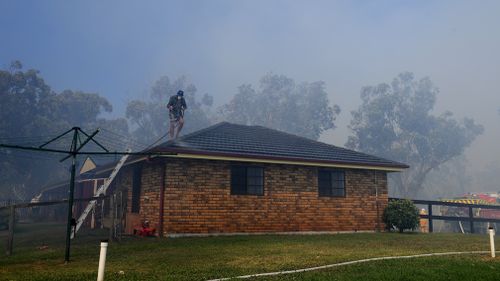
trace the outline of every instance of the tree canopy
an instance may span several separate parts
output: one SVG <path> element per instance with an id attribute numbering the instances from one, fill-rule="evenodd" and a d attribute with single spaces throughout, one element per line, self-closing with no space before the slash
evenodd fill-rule
<path id="1" fill-rule="evenodd" d="M 156 141 L 168 132 L 169 124 L 169 118 L 166 106 L 170 97 L 176 94 L 178 90 L 183 90 L 185 99 L 188 107 L 184 116 L 185 124 L 181 134 L 185 134 L 208 126 L 212 124 L 210 110 L 213 102 L 213 98 L 207 94 L 202 97 L 201 102 L 196 99 L 197 90 L 196 86 L 188 81 L 186 77 L 182 76 L 172 81 L 168 76 L 164 76 L 157 80 L 151 89 L 149 99 L 145 100 L 133 100 L 128 103 L 126 111 L 126 118 L 131 122 L 133 131 L 132 134 L 135 138 L 145 143 L 151 143 Z"/>
<path id="2" fill-rule="evenodd" d="M 358 109 L 352 112 L 352 119 L 350 125 L 353 135 L 349 137 L 346 146 L 350 148 L 409 164 L 411 168 L 402 173 L 398 173 L 394 178 L 396 186 L 395 194 L 411 197 L 418 196 L 421 191 L 427 175 L 433 170 L 457 156 L 461 155 L 477 136 L 483 132 L 483 127 L 475 123 L 473 119 L 468 118 L 458 121 L 450 111 L 437 116 L 432 114 L 438 90 L 429 78 L 416 79 L 412 73 L 406 72 L 398 75 L 390 84 L 384 83 L 374 86 L 364 87 L 361 91 L 362 103 Z"/>
<path id="3" fill-rule="evenodd" d="M 26 145 L 30 146 L 43 144 L 49 138 L 57 135 L 75 126 L 87 129 L 94 129 L 98 127 L 111 129 L 124 133 L 128 132 L 128 126 L 125 119 L 121 118 L 110 120 L 99 117 L 103 112 L 112 112 L 112 106 L 106 99 L 94 93 L 66 90 L 61 93 L 56 93 L 46 84 L 39 71 L 33 69 L 23 70 L 21 62 L 15 61 L 8 70 L 0 70 L 0 142 L 5 143 Z M 66 173 L 56 159 L 52 159 L 44 155 L 33 153 L 29 154 L 19 152 L 14 150 L 0 149 L 2 156 L 0 160 L 0 194 L 11 198 L 13 190 L 19 190 L 18 194 L 23 193 L 29 196 L 35 192 L 44 184 L 55 178 L 47 179 L 46 174 L 57 176 Z"/>
<path id="4" fill-rule="evenodd" d="M 340 112 L 340 106 L 330 104 L 325 88 L 325 83 L 321 81 L 309 83 L 307 82 L 296 84 L 294 80 L 283 75 L 268 74 L 260 79 L 259 87 L 256 91 L 250 84 L 245 84 L 240 86 L 236 95 L 226 104 L 222 107 L 220 111 L 224 119 L 236 123 L 248 125 L 260 125 L 280 130 L 313 139 L 318 139 L 322 132 L 335 127 L 334 121 Z"/>

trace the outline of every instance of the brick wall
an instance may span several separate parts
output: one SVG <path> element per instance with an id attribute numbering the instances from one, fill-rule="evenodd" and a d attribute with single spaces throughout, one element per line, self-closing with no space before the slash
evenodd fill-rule
<path id="1" fill-rule="evenodd" d="M 150 163 L 142 166 L 141 186 L 140 207 L 140 215 L 142 220 L 148 219 L 150 223 L 150 226 L 154 227 L 158 229 L 159 215 L 159 207 L 161 180 L 161 173 L 163 172 L 162 163 Z"/>
<path id="2" fill-rule="evenodd" d="M 169 159 L 167 165 L 165 177 L 164 226 L 164 234 L 260 232 L 330 231 L 351 231 L 376 230 L 377 216 L 375 201 L 375 186 L 378 186 L 379 196 L 379 216 L 387 203 L 387 181 L 385 171 L 346 170 L 346 198 L 318 197 L 317 176 L 317 168 L 312 167 L 270 164 L 259 164 L 264 170 L 264 195 L 230 195 L 230 162 L 224 161 L 177 159 Z M 161 185 L 160 181 L 163 163 L 145 163 L 142 172 L 142 181 L 140 214 L 142 219 L 147 219 L 157 227 L 159 218 L 159 192 Z"/>

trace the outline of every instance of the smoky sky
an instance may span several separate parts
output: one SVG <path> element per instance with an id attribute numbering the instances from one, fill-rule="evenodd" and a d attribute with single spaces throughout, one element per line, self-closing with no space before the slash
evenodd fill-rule
<path id="1" fill-rule="evenodd" d="M 390 81 L 401 71 L 413 71 L 417 78 L 429 76 L 440 90 L 434 114 L 450 110 L 459 118 L 469 116 L 485 126 L 485 133 L 466 151 L 473 168 L 481 169 L 498 158 L 500 150 L 497 143 L 500 138 L 500 93 L 499 89 L 500 71 L 500 1 L 205 1 L 62 1 L 0 1 L 0 64 L 5 69 L 13 59 L 21 60 L 27 68 L 39 69 L 46 82 L 56 90 L 71 89 L 100 93 L 114 104 L 114 116 L 122 116 L 128 100 L 146 97 L 153 82 L 164 74 L 174 78 L 184 74 L 196 85 L 200 94 L 207 93 L 214 96 L 216 105 L 222 104 L 235 94 L 239 85 L 246 83 L 257 85 L 259 78 L 268 73 L 284 74 L 297 81 L 325 81 L 330 100 L 342 108 L 336 129 L 323 134 L 320 140 L 343 146 L 349 133 L 347 126 L 351 118 L 350 112 L 360 104 L 359 94 L 361 87 Z"/>

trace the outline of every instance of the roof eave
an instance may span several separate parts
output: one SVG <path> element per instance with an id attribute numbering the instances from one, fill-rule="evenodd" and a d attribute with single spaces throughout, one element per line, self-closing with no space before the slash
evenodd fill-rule
<path id="1" fill-rule="evenodd" d="M 362 162 L 334 161 L 286 157 L 263 155 L 257 155 L 236 153 L 220 152 L 207 151 L 176 148 L 168 148 L 161 151 L 176 152 L 172 155 L 162 155 L 157 157 L 178 158 L 205 159 L 210 160 L 222 160 L 231 161 L 252 162 L 263 163 L 286 164 L 296 165 L 315 166 L 323 167 L 342 168 L 377 170 L 392 172 L 400 172 L 410 167 L 407 165 L 398 163 L 394 165 L 386 164 L 377 164 Z"/>

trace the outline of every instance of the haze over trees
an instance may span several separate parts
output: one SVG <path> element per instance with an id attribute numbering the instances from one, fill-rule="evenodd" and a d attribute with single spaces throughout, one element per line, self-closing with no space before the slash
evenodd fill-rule
<path id="1" fill-rule="evenodd" d="M 500 161 L 493 161 L 486 164 L 485 168 L 476 173 L 472 187 L 476 189 L 471 191 L 481 191 L 500 192 L 499 173 L 500 175 Z M 481 187 L 481 189 L 477 189 L 477 187 Z"/>
<path id="2" fill-rule="evenodd" d="M 327 92 L 325 90 L 325 83 L 321 81 L 296 84 L 294 80 L 283 75 L 271 74 L 267 74 L 261 78 L 257 90 L 251 84 L 245 84 L 240 86 L 236 95 L 226 104 L 220 109 L 224 119 L 236 123 L 248 125 L 261 125 L 312 139 L 318 139 L 322 132 L 326 130 L 335 128 L 334 122 L 340 111 L 339 105 L 330 105 Z"/>
<path id="3" fill-rule="evenodd" d="M 398 75 L 390 84 L 384 83 L 374 86 L 364 87 L 361 91 L 362 103 L 358 109 L 352 112 L 352 119 L 350 125 L 353 135 L 349 137 L 346 147 L 409 164 L 411 168 L 401 173 L 392 174 L 396 188 L 395 195 L 413 198 L 418 197 L 422 191 L 424 182 L 429 173 L 456 157 L 462 154 L 475 138 L 483 132 L 483 127 L 475 123 L 473 119 L 467 118 L 456 120 L 450 111 L 437 116 L 432 114 L 438 90 L 429 78 L 416 79 L 412 73 L 406 72 Z"/>
<path id="4" fill-rule="evenodd" d="M 230 101 L 219 108 L 218 113 L 212 113 L 213 97 L 207 94 L 203 95 L 200 101 L 197 97 L 197 88 L 183 76 L 173 80 L 166 76 L 161 77 L 153 86 L 148 100 L 133 100 L 129 102 L 126 111 L 126 116 L 131 125 L 133 136 L 143 143 L 153 143 L 165 135 L 168 130 L 169 122 L 166 105 L 170 96 L 175 95 L 179 89 L 183 90 L 188 108 L 185 114 L 185 125 L 182 132 L 184 135 L 223 120 L 235 123 L 250 125 L 260 125 L 288 132 L 313 139 L 318 139 L 322 132 L 335 127 L 334 122 L 341 109 L 336 105 L 330 106 L 324 82 L 302 83 L 297 85 L 294 80 L 282 75 L 268 74 L 261 78 L 258 90 L 253 89 L 252 85 L 246 84 L 240 86 L 237 93 Z"/>
<path id="5" fill-rule="evenodd" d="M 131 124 L 132 132 L 132 136 L 144 143 L 153 143 L 165 136 L 169 128 L 169 121 L 168 110 L 166 106 L 170 97 L 178 92 L 181 88 L 184 92 L 184 97 L 188 106 L 185 116 L 185 124 L 181 134 L 186 134 L 208 126 L 212 124 L 210 113 L 210 109 L 214 98 L 206 94 L 202 98 L 199 102 L 197 98 L 197 89 L 195 85 L 189 82 L 184 75 L 172 81 L 168 76 L 164 76 L 157 80 L 154 84 L 150 91 L 150 95 L 148 100 L 133 100 L 128 103 L 126 110 L 126 117 Z M 169 138 L 163 138 L 164 142 Z"/>
<path id="6" fill-rule="evenodd" d="M 185 118 L 184 134 L 206 127 L 220 120 L 251 125 L 261 125 L 315 139 L 324 131 L 335 127 L 334 121 L 341 109 L 336 105 L 330 106 L 324 83 L 318 82 L 296 84 L 293 79 L 280 75 L 268 74 L 261 79 L 258 90 L 254 90 L 251 85 L 245 84 L 238 88 L 238 93 L 226 104 L 221 106 L 218 114 L 212 111 L 213 97 L 207 94 L 198 99 L 196 86 L 182 76 L 174 80 L 164 76 L 157 80 L 152 87 L 148 100 L 133 100 L 128 103 L 125 114 L 126 118 L 104 119 L 101 115 L 112 111 L 112 106 L 108 100 L 97 94 L 71 90 L 67 90 L 57 93 L 50 88 L 37 70 L 23 70 L 21 63 L 15 61 L 9 70 L 0 71 L 0 139 L 2 143 L 13 143 L 23 145 L 39 145 L 46 141 L 42 136 L 53 137 L 75 126 L 91 131 L 97 128 L 106 128 L 123 137 L 133 139 L 144 146 L 159 141 L 167 141 L 165 135 L 168 129 L 169 122 L 166 104 L 170 96 L 175 95 L 180 88 L 184 91 L 188 109 Z M 3 157 L 0 161 L 0 197 L 22 199 L 26 200 L 38 192 L 44 185 L 67 176 L 66 165 L 58 163 L 58 157 L 44 157 L 42 153 L 27 157 L 30 153 L 12 150 L 0 149 Z M 104 136 L 100 138 L 104 145 L 118 145 L 124 150 L 124 143 L 108 140 Z M 8 138 L 12 136 L 23 138 Z"/>
<path id="7" fill-rule="evenodd" d="M 20 61 L 14 61 L 9 70 L 0 70 L 0 143 L 8 143 L 22 145 L 40 145 L 49 138 L 60 134 L 75 126 L 91 130 L 98 128 L 111 128 L 115 131 L 128 132 L 128 126 L 126 120 L 122 118 L 112 120 L 100 118 L 102 112 L 112 112 L 112 106 L 106 99 L 98 94 L 67 90 L 57 94 L 45 82 L 38 71 L 32 69 L 24 70 Z M 18 197 L 31 196 L 39 187 L 67 173 L 56 158 L 48 157 L 39 153 L 30 153 L 4 149 L 0 149 L 0 195 L 15 199 L 26 199 Z"/>
<path id="8" fill-rule="evenodd" d="M 120 138 L 130 138 L 143 145 L 134 149 L 143 149 L 159 140 L 166 141 L 169 122 L 166 104 L 170 96 L 175 95 L 179 89 L 184 90 L 188 108 L 185 118 L 187 122 L 181 134 L 187 134 L 222 120 L 249 125 L 260 125 L 288 132 L 312 139 L 318 139 L 324 131 L 335 128 L 335 122 L 340 112 L 340 107 L 330 102 L 323 81 L 296 83 L 293 79 L 283 75 L 267 74 L 262 77 L 256 87 L 249 84 L 241 85 L 234 96 L 226 103 L 219 106 L 217 113 L 213 108 L 213 97 L 207 94 L 199 97 L 195 85 L 182 76 L 174 80 L 166 76 L 161 77 L 154 83 L 146 100 L 135 99 L 128 103 L 124 118 L 108 119 L 101 116 L 112 111 L 112 105 L 107 99 L 95 93 L 67 90 L 57 93 L 50 88 L 37 70 L 24 70 L 20 62 L 14 62 L 8 70 L 0 70 L 0 142 L 27 145 L 39 145 L 45 141 L 44 137 L 53 137 L 77 125 L 89 131 L 101 128 L 110 130 Z M 467 190 L 472 180 L 464 174 L 467 169 L 463 152 L 482 131 L 482 127 L 469 118 L 458 120 L 449 112 L 434 116 L 433 109 L 438 91 L 429 78 L 416 80 L 412 73 L 402 73 L 389 84 L 384 83 L 374 86 L 364 87 L 361 92 L 362 105 L 353 113 L 350 125 L 352 134 L 345 145 L 350 148 L 409 164 L 411 168 L 407 172 L 394 174 L 392 180 L 396 187 L 395 195 L 430 198 L 437 195 L 447 196 L 445 191 L 452 187 L 461 192 Z M 12 150 L 0 149 L 0 198 L 30 198 L 45 184 L 67 176 L 66 166 L 53 157 L 30 156 L 27 152 L 22 153 Z M 124 139 L 114 141 L 104 134 L 98 133 L 104 145 L 118 145 L 124 148 Z M 433 190 L 432 186 L 441 186 L 443 190 Z"/>
<path id="9" fill-rule="evenodd" d="M 477 189 L 477 185 L 475 184 L 474 179 L 470 172 L 470 163 L 463 154 L 456 157 L 434 169 L 427 175 L 423 185 L 422 191 L 418 195 L 418 199 L 451 198 L 455 196 L 460 196 L 469 192 L 476 191 L 491 191 L 491 189 L 484 189 L 484 185 L 481 185 L 481 188 Z"/>

